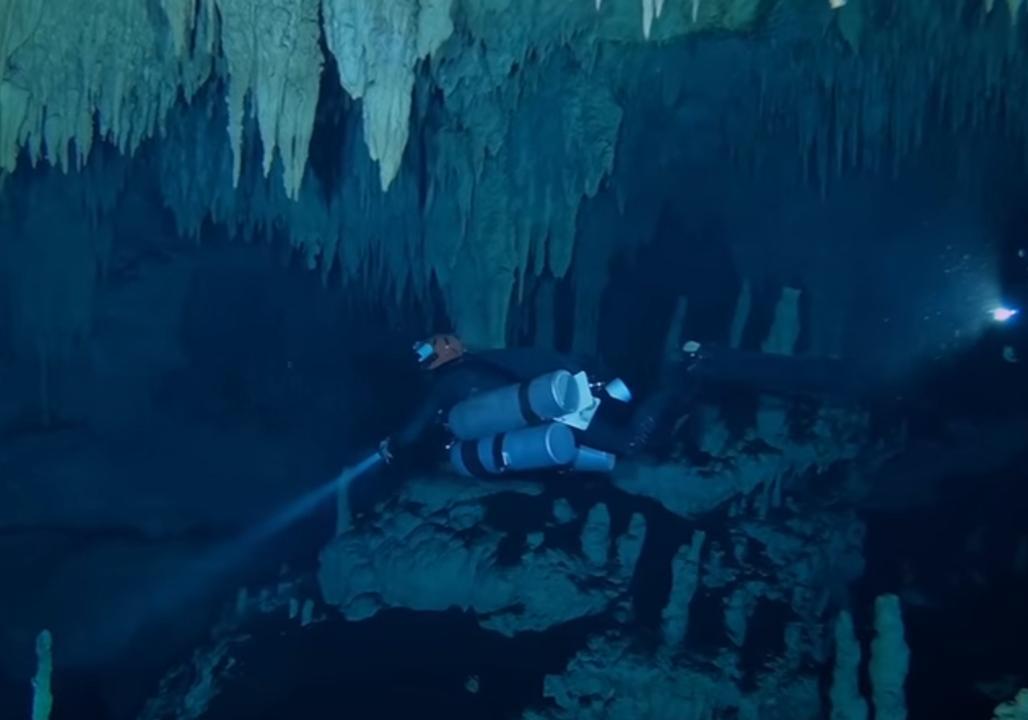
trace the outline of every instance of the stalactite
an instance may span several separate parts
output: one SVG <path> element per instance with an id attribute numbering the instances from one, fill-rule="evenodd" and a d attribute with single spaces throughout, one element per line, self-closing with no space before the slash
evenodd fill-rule
<path id="1" fill-rule="evenodd" d="M 502 168 L 506 156 L 502 153 L 494 159 L 488 159 L 482 175 L 476 187 L 469 224 L 468 237 L 462 252 L 451 260 L 450 276 L 453 282 L 442 286 L 457 328 L 473 344 L 485 347 L 503 347 L 507 338 L 507 315 L 514 287 L 516 255 L 510 228 L 512 224 L 510 197 L 507 192 L 507 178 Z"/>
<path id="2" fill-rule="evenodd" d="M 263 145 L 263 172 L 269 174 L 276 149 L 282 158 L 284 186 L 289 197 L 297 197 L 305 168 L 317 102 L 323 57 L 319 45 L 319 0 L 215 0 L 222 20 L 221 37 L 228 73 L 229 134 L 232 140 L 234 158 L 233 179 L 238 184 L 242 164 L 241 149 L 243 121 L 248 97 L 256 115 Z"/>
<path id="3" fill-rule="evenodd" d="M 408 138 L 415 64 L 438 49 L 452 34 L 451 0 L 382 0 L 373 4 L 361 0 L 324 0 L 324 27 L 327 44 L 337 60 L 342 87 L 355 99 L 363 99 L 365 137 L 371 156 L 380 166 L 382 190 L 387 190 L 398 173 Z"/>
<path id="4" fill-rule="evenodd" d="M 463 322 L 476 327 L 460 328 L 462 333 L 487 334 L 479 340 L 484 344 L 502 343 L 511 288 L 524 286 L 523 273 L 563 275 L 569 268 L 573 254 L 579 206 L 583 199 L 594 195 L 613 164 L 622 112 L 607 86 L 565 69 L 571 53 L 554 50 L 541 62 L 528 62 L 519 69 L 519 82 L 510 82 L 508 65 L 501 65 L 484 74 L 476 59 L 480 49 L 450 43 L 440 53 L 435 81 L 444 91 L 444 103 L 427 159 L 432 170 L 430 200 L 425 215 L 426 268 L 438 275 L 442 288 L 451 288 L 450 308 L 477 297 L 492 297 Z M 488 310 L 500 315 L 488 321 L 480 315 Z M 466 282 L 455 282 L 459 274 Z"/>
<path id="5" fill-rule="evenodd" d="M 188 109 L 179 112 L 169 126 L 164 140 L 158 147 L 156 164 L 163 201 L 175 220 L 178 233 L 183 238 L 198 239 L 203 222 L 208 216 L 215 222 L 233 226 L 237 219 L 237 194 L 233 188 L 233 153 L 224 129 L 227 118 L 226 103 L 210 94 L 198 98 Z"/>
<path id="6" fill-rule="evenodd" d="M 8 76 L 15 74 L 9 69 L 13 59 L 34 37 L 42 24 L 44 9 L 42 5 L 31 0 L 3 0 L 0 4 L 0 171 L 10 171 L 14 169 L 19 148 L 26 142 L 24 126 L 29 115 L 31 99 L 29 89 L 15 82 L 8 82 Z"/>
<path id="7" fill-rule="evenodd" d="M 6 0 L 0 6 L 0 16 L 6 19 L 0 30 L 0 167 L 13 171 L 20 147 L 26 147 L 34 164 L 45 154 L 47 161 L 66 170 L 71 166 L 70 149 L 74 142 L 77 163 L 83 164 L 94 142 L 94 115 L 101 135 L 111 140 L 123 153 L 132 154 L 144 140 L 154 135 L 178 96 L 182 57 L 165 49 L 173 46 L 168 18 L 149 13 L 146 4 L 127 0 L 110 0 L 86 4 L 71 0 L 53 0 L 44 5 L 24 0 Z"/>
<path id="8" fill-rule="evenodd" d="M 650 36 L 654 19 L 655 19 L 655 0 L 642 0 L 642 19 L 643 35 L 648 40 Z"/>
<path id="9" fill-rule="evenodd" d="M 161 0 L 161 4 L 169 21 L 175 51 L 178 56 L 184 56 L 188 49 L 196 15 L 196 8 L 197 0 Z"/>
<path id="10" fill-rule="evenodd" d="M 431 273 L 425 269 L 425 228 L 419 208 L 419 191 L 416 175 L 410 172 L 402 173 L 384 194 L 380 188 L 380 169 L 370 157 L 367 148 L 359 139 L 365 134 L 362 117 L 355 114 L 347 119 L 345 130 L 348 141 L 343 143 L 342 167 L 348 169 L 333 201 L 336 206 L 335 215 L 338 225 L 338 236 L 335 256 L 339 263 L 344 277 L 369 282 L 399 300 L 404 288 L 409 285 L 417 296 L 426 297 Z"/>

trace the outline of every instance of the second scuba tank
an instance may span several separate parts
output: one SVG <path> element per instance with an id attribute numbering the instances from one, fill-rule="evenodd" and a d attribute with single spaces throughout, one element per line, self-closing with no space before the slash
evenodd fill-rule
<path id="1" fill-rule="evenodd" d="M 455 443 L 450 451 L 451 464 L 460 473 L 467 476 L 484 477 L 499 475 L 505 472 L 521 472 L 571 466 L 579 455 L 573 431 L 565 425 L 558 423 L 551 423 L 499 434 L 489 437 Z"/>
<path id="2" fill-rule="evenodd" d="M 451 432 L 459 440 L 474 440 L 516 430 L 567 415 L 577 409 L 579 402 L 579 390 L 573 374 L 565 370 L 559 370 L 523 383 L 512 385 L 475 395 L 454 406 L 449 412 L 447 422 Z"/>

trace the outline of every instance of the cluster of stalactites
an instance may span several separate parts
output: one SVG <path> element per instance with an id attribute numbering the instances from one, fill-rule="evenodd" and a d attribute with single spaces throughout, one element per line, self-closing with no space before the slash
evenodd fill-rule
<path id="1" fill-rule="evenodd" d="M 209 23 L 193 28 L 196 16 L 182 8 L 194 0 L 162 0 L 167 22 L 155 22 L 146 3 L 128 0 L 83 3 L 78 0 L 0 0 L 0 170 L 13 171 L 22 147 L 33 164 L 43 158 L 66 170 L 76 162 L 83 165 L 90 152 L 97 131 L 126 154 L 132 154 L 146 138 L 156 134 L 182 88 L 187 96 L 206 80 L 211 68 Z M 196 53 L 187 48 L 184 39 L 195 31 L 198 40 Z"/>
<path id="2" fill-rule="evenodd" d="M 160 12 L 136 0 L 107 0 L 85 3 L 74 0 L 0 0 L 0 169 L 13 171 L 22 147 L 33 164 L 43 158 L 65 170 L 86 161 L 97 134 L 132 155 L 143 141 L 164 130 L 169 110 L 181 97 L 188 102 L 211 75 L 219 49 L 228 85 L 229 120 L 228 131 L 236 151 L 236 178 L 239 173 L 239 142 L 246 101 L 258 120 L 264 147 L 264 168 L 267 173 L 276 150 L 283 161 L 286 193 L 296 195 L 305 169 L 317 102 L 322 59 L 318 18 L 321 0 L 160 0 Z M 69 157 L 74 146 L 76 163 Z"/>
<path id="3" fill-rule="evenodd" d="M 734 159 L 756 169 L 763 165 L 762 153 L 780 147 L 783 137 L 798 144 L 797 167 L 799 181 L 817 185 L 825 192 L 836 177 L 865 173 L 898 173 L 906 161 L 922 150 L 929 139 L 960 133 L 979 134 L 1006 140 L 1013 152 L 1028 151 L 1023 119 L 1028 116 L 1028 64 L 1025 55 L 1023 0 L 1000 4 L 983 1 L 977 15 L 948 10 L 930 0 L 916 0 L 895 5 L 888 15 L 876 14 L 869 0 L 848 0 L 833 10 L 825 9 L 826 29 L 819 43 L 795 43 L 788 71 L 784 71 L 780 51 L 767 47 L 755 48 L 749 59 L 755 81 L 751 92 L 752 112 L 739 115 L 735 133 L 727 138 Z M 796 26 L 798 9 L 781 6 L 778 14 L 793 18 L 779 22 Z"/>
<path id="4" fill-rule="evenodd" d="M 751 25 L 759 16 L 763 3 L 759 0 L 641 0 L 641 26 L 643 39 L 649 40 L 656 29 L 662 32 L 662 37 L 666 37 L 709 29 L 741 30 Z M 601 12 L 612 5 L 624 8 L 625 0 L 594 0 L 596 12 Z M 669 10 L 670 19 L 663 21 L 663 28 L 657 23 L 665 17 L 665 7 Z"/>
<path id="5" fill-rule="evenodd" d="M 426 298 L 435 279 L 460 330 L 478 345 L 499 345 L 505 341 L 507 314 L 514 289 L 521 286 L 525 273 L 565 274 L 572 260 L 578 210 L 583 199 L 597 192 L 601 179 L 612 169 L 622 113 L 609 87 L 558 69 L 569 61 L 565 54 L 555 52 L 553 59 L 521 68 L 524 85 L 507 82 L 508 69 L 497 67 L 495 76 L 478 74 L 472 64 L 439 103 L 420 102 L 414 113 L 417 133 L 426 133 L 404 154 L 404 167 L 386 193 L 381 191 L 381 165 L 359 139 L 368 135 L 368 112 L 348 112 L 334 131 L 342 135 L 339 156 L 323 161 L 337 169 L 332 187 L 324 187 L 316 174 L 308 171 L 293 199 L 282 192 L 276 178 L 287 168 L 276 158 L 270 183 L 255 169 L 260 125 L 252 116 L 244 120 L 237 150 L 226 141 L 222 130 L 228 110 L 213 91 L 171 123 L 158 154 L 162 191 L 183 235 L 196 236 L 207 218 L 248 239 L 264 238 L 278 229 L 304 254 L 309 267 L 366 286 Z M 428 96 L 434 80 L 425 76 L 416 95 Z M 475 122 L 467 122 L 470 107 L 476 108 Z M 450 60 L 465 54 L 452 47 Z M 243 168 L 236 176 L 238 157 Z"/>
<path id="6" fill-rule="evenodd" d="M 262 167 L 267 176 L 277 152 L 283 167 L 282 178 L 287 196 L 297 198 L 306 166 L 325 59 L 319 42 L 323 38 L 337 66 L 343 90 L 363 102 L 364 136 L 372 159 L 378 163 L 381 189 L 388 189 L 397 176 L 408 141 L 416 66 L 435 53 L 455 33 L 453 17 L 473 18 L 479 33 L 503 30 L 484 62 L 498 66 L 525 55 L 530 44 L 541 51 L 575 34 L 586 48 L 604 40 L 632 41 L 639 38 L 638 24 L 631 24 L 630 2 L 595 3 L 540 0 L 531 9 L 469 0 L 215 0 L 160 0 L 156 7 L 133 0 L 100 0 L 88 3 L 71 0 L 0 0 L 0 171 L 12 171 L 23 147 L 33 164 L 43 158 L 65 169 L 88 158 L 97 131 L 128 154 L 163 128 L 168 111 L 181 95 L 188 101 L 215 69 L 224 76 L 229 110 L 227 129 L 234 152 L 233 177 L 237 183 L 242 171 L 242 127 L 249 114 L 256 116 L 263 146 Z M 649 37 L 655 21 L 660 18 L 660 39 L 711 28 L 741 29 L 754 20 L 760 2 L 750 0 L 689 0 L 678 4 L 644 0 L 642 36 Z"/>
<path id="7" fill-rule="evenodd" d="M 281 161 L 284 187 L 288 196 L 297 198 L 307 163 L 324 61 L 320 43 L 323 35 L 336 60 L 344 89 L 355 98 L 364 98 L 366 138 L 373 158 L 380 163 L 383 190 L 395 179 L 406 143 L 416 62 L 433 52 L 452 33 L 451 0 L 385 0 L 371 4 L 357 0 L 160 0 L 158 12 L 139 0 L 103 0 L 87 3 L 71 0 L 0 0 L 0 171 L 12 171 L 23 147 L 33 164 L 44 158 L 67 171 L 73 146 L 79 167 L 88 157 L 97 131 L 128 155 L 163 128 L 168 111 L 182 93 L 188 102 L 217 66 L 227 84 L 228 131 L 234 153 L 233 178 L 237 184 L 241 173 L 243 124 L 250 114 L 256 116 L 263 147 L 262 169 L 267 176 L 277 153 Z"/>
<path id="8" fill-rule="evenodd" d="M 435 275 L 460 326 L 484 345 L 503 343 L 509 298 L 528 273 L 563 275 L 571 264 L 581 201 L 595 194 L 613 166 L 623 113 L 617 98 L 630 95 L 631 81 L 619 74 L 620 55 L 597 50 L 606 41 L 623 45 L 649 37 L 657 41 L 714 28 L 737 30 L 752 26 L 772 6 L 808 14 L 812 7 L 785 0 L 645 0 L 641 6 L 628 0 L 537 0 L 531 5 L 458 0 L 159 0 L 162 13 L 134 0 L 48 0 L 45 14 L 36 0 L 0 0 L 0 168 L 12 168 L 20 148 L 66 167 L 73 146 L 82 162 L 94 137 L 94 127 L 128 153 L 158 130 L 179 138 L 161 151 L 166 198 L 185 234 L 196 234 L 207 217 L 245 234 L 266 234 L 281 226 L 325 276 L 338 266 L 346 277 L 374 272 L 392 279 L 394 289 L 424 292 Z M 972 32 L 930 0 L 907 1 L 883 26 L 863 0 L 850 0 L 834 10 L 834 35 L 789 46 L 808 57 L 799 63 L 771 43 L 756 43 L 748 56 L 762 85 L 747 96 L 758 99 L 761 112 L 735 113 L 726 128 L 743 148 L 766 147 L 752 138 L 786 129 L 796 135 L 805 167 L 825 179 L 833 169 L 873 168 L 917 146 L 934 101 L 942 96 L 953 124 L 984 124 L 998 102 L 1009 119 L 1028 115 L 1028 85 L 1019 48 L 999 16 L 1019 17 L 1021 0 L 984 5 L 983 20 Z M 337 159 L 343 179 L 326 193 L 306 169 L 325 58 L 321 37 L 336 64 L 343 92 L 360 99 L 360 123 L 348 121 L 347 153 Z M 165 128 L 167 111 L 180 94 L 191 99 L 216 68 L 227 88 L 227 102 L 213 91 L 195 114 L 203 136 L 191 142 L 184 127 Z M 432 106 L 431 131 L 411 146 L 411 128 L 427 111 L 418 104 Z M 400 172 L 405 163 L 426 168 L 424 188 L 414 173 Z M 666 86 L 682 81 L 665 72 Z M 952 48 L 965 48 L 957 62 Z"/>

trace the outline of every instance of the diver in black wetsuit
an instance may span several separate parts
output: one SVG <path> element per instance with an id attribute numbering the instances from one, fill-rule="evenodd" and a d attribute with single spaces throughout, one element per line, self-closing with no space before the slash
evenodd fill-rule
<path id="1" fill-rule="evenodd" d="M 598 364 L 564 354 L 533 348 L 521 348 L 468 352 L 454 335 L 438 335 L 414 346 L 419 360 L 429 377 L 428 393 L 405 426 L 381 443 L 380 451 L 388 462 L 407 462 L 464 441 L 462 449 L 470 464 L 461 461 L 459 454 L 450 453 L 455 466 L 465 474 L 493 476 L 527 470 L 610 470 L 616 457 L 624 457 L 643 447 L 655 421 L 645 414 L 649 406 L 628 407 L 632 395 L 620 379 L 611 379 Z M 599 452 L 590 457 L 600 463 L 590 465 L 559 451 L 548 460 L 540 458 L 556 441 L 566 441 L 573 436 L 576 447 Z M 488 441 L 495 445 L 496 462 L 485 468 L 471 456 L 471 441 Z M 556 439 L 540 429 L 560 425 Z M 536 433 L 526 432 L 529 428 L 540 428 Z M 499 445 L 505 442 L 510 446 L 505 450 Z"/>
<path id="2" fill-rule="evenodd" d="M 460 474 L 476 477 L 510 477 L 529 473 L 610 472 L 617 460 L 643 449 L 656 425 L 650 402 L 633 406 L 629 389 L 619 379 L 607 380 L 602 368 L 571 356 L 539 349 L 521 348 L 469 352 L 454 335 L 438 335 L 415 345 L 416 357 L 423 370 L 424 395 L 405 425 L 381 442 L 359 476 L 384 460 L 394 471 L 371 479 L 356 476 L 345 490 L 347 513 L 357 509 L 356 516 L 389 496 L 406 477 L 435 468 L 448 452 L 451 466 Z"/>
<path id="3" fill-rule="evenodd" d="M 406 477 L 435 468 L 448 452 L 450 464 L 460 474 L 476 477 L 503 477 L 574 472 L 611 473 L 618 459 L 661 449 L 654 441 L 688 415 L 700 390 L 706 386 L 732 387 L 775 394 L 856 399 L 866 386 L 839 361 L 776 355 L 686 343 L 679 359 L 666 364 L 657 374 L 650 391 L 638 403 L 623 382 L 610 376 L 600 364 L 548 350 L 523 348 L 468 352 L 456 336 L 438 335 L 414 346 L 427 386 L 424 397 L 403 427 L 382 441 L 366 462 L 365 471 L 382 461 L 394 468 L 387 476 L 354 483 L 352 504 L 365 508 L 388 496 Z"/>
<path id="4" fill-rule="evenodd" d="M 626 386 L 597 363 L 547 350 L 526 347 L 469 353 L 454 335 L 438 335 L 414 346 L 419 360 L 429 375 L 430 386 L 426 397 L 406 425 L 379 445 L 385 461 L 415 464 L 436 461 L 442 448 L 449 448 L 451 464 L 463 474 L 479 476 L 511 475 L 523 471 L 611 471 L 618 458 L 630 457 L 646 449 L 656 430 L 689 411 L 701 387 L 710 385 L 743 387 L 773 394 L 804 395 L 820 398 L 853 399 L 861 394 L 867 383 L 841 363 L 827 359 L 777 355 L 686 343 L 679 359 L 664 366 L 647 396 L 637 403 Z M 555 397 L 571 393 L 573 409 L 552 410 Z M 568 447 L 571 442 L 583 452 L 577 453 Z M 584 421 L 576 413 L 585 409 Z M 577 388 L 568 384 L 577 377 Z"/>

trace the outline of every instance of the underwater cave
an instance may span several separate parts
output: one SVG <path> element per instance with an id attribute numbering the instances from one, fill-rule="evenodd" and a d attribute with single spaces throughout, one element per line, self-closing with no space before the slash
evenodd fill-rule
<path id="1" fill-rule="evenodd" d="M 941 717 L 1028 720 L 1028 331 L 1028 17 L 1019 0 L 179 0 L 0 0 L 0 718 L 43 720 L 269 720 L 287 717 L 578 720 L 893 720 Z"/>

